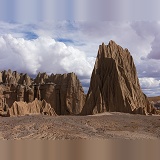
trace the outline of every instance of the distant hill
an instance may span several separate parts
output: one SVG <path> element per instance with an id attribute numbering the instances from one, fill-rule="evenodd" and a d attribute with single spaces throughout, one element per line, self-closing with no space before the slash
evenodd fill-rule
<path id="1" fill-rule="evenodd" d="M 148 97 L 148 100 L 151 101 L 155 102 L 160 101 L 160 96 L 155 96 L 157 97 Z"/>
<path id="2" fill-rule="evenodd" d="M 160 96 L 155 96 L 157 97 L 148 97 L 148 99 L 154 106 L 155 107 L 160 110 Z"/>

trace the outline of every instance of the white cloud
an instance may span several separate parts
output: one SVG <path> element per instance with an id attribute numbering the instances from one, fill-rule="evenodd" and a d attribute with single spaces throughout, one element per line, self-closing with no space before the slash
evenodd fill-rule
<path id="1" fill-rule="evenodd" d="M 147 96 L 152 96 L 150 97 L 160 95 L 160 80 L 153 78 L 143 77 L 145 78 L 139 78 L 140 83 L 143 91 Z"/>
<path id="2" fill-rule="evenodd" d="M 11 35 L 5 35 L 0 37 L 0 68 L 3 69 L 7 69 L 11 68 L 12 70 L 16 70 L 22 72 L 26 72 L 30 74 L 37 74 L 38 72 L 57 73 L 75 72 L 78 76 L 81 76 L 89 78 L 92 71 L 92 67 L 85 54 L 85 53 L 71 46 L 67 46 L 63 43 L 59 42 L 57 42 L 53 39 L 50 37 L 40 37 L 34 40 L 26 40 L 22 38 L 16 38 Z"/>
<path id="3" fill-rule="evenodd" d="M 0 49 L 1 47 L 0 56 L 0 68 L 3 67 L 3 69 L 14 67 L 16 70 L 20 70 L 24 72 L 32 73 L 36 73 L 39 71 L 53 72 L 57 73 L 72 72 L 72 71 L 77 73 L 85 88 L 90 85 L 85 79 L 89 80 L 91 72 L 95 62 L 95 57 L 97 56 L 98 46 L 103 42 L 108 43 L 111 39 L 124 48 L 128 48 L 134 59 L 135 64 L 137 68 L 138 74 L 140 78 L 155 78 L 160 81 L 160 58 L 159 60 L 160 23 L 158 22 L 139 21 L 137 22 L 114 22 L 110 21 L 102 22 L 84 22 L 86 21 L 77 22 L 59 21 L 55 23 L 45 22 L 34 24 L 11 24 L 0 22 L 0 35 L 12 33 L 12 42 L 5 43 L 4 36 L 1 36 L 0 41 Z M 149 84 L 150 89 L 143 89 L 144 93 L 148 94 L 159 95 L 158 89 L 153 92 L 153 86 Z M 26 40 L 26 36 L 25 36 L 28 31 L 32 34 L 33 33 L 41 38 L 33 40 Z M 69 41 L 63 43 L 55 42 L 59 39 L 66 39 Z M 15 58 L 9 56 L 9 52 L 10 54 L 15 56 L 18 62 L 18 66 L 15 62 Z M 18 41 L 18 45 L 15 45 L 16 41 Z M 2 59 L 4 56 L 4 64 Z"/>
<path id="4" fill-rule="evenodd" d="M 98 46 L 103 42 L 107 43 L 111 40 L 113 40 L 118 44 L 125 48 L 128 48 L 133 56 L 136 63 L 139 63 L 142 56 L 146 57 L 151 50 L 151 43 L 154 39 L 154 35 L 151 30 L 153 28 L 154 30 L 154 25 L 157 25 L 157 29 L 158 28 L 158 24 L 152 24 L 152 26 L 150 30 L 145 30 L 147 31 L 143 33 L 143 36 L 138 33 L 140 33 L 144 30 L 143 26 L 136 22 L 121 22 L 103 21 L 87 22 L 83 21 L 79 22 L 74 22 L 60 21 L 60 22 L 49 24 L 51 23 L 40 23 L 36 25 L 38 26 L 34 31 L 35 33 L 40 36 L 49 35 L 56 39 L 60 37 L 61 38 L 65 38 L 70 39 L 72 40 L 74 44 L 70 44 L 75 46 L 79 49 L 83 51 L 89 56 L 96 57 Z M 148 33 L 146 32 L 151 32 L 150 34 L 145 37 L 145 33 Z M 142 27 L 137 27 L 139 25 Z"/>
<path id="5" fill-rule="evenodd" d="M 143 77 L 145 78 L 139 78 L 141 86 L 141 87 L 145 89 L 154 88 L 160 87 L 160 80 L 156 80 L 155 78 L 149 78 Z"/>
<path id="6" fill-rule="evenodd" d="M 151 59 L 157 59 L 155 60 L 159 59 L 160 61 L 160 33 L 157 35 L 156 35 L 154 40 L 151 45 L 152 49 L 150 53 L 148 54 L 148 58 Z"/>

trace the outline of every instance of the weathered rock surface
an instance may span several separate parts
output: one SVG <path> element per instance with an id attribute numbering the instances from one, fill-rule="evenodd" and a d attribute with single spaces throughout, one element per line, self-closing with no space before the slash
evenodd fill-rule
<path id="1" fill-rule="evenodd" d="M 45 73 L 39 73 L 35 79 L 30 78 L 27 74 L 20 74 L 15 71 L 13 73 L 11 70 L 5 71 L 0 72 L 0 112 L 9 112 L 13 115 L 24 114 L 28 111 L 28 105 L 35 105 L 35 99 L 38 104 L 45 101 L 46 103 L 50 105 L 57 115 L 80 115 L 78 114 L 86 115 L 105 112 L 107 111 L 112 112 L 122 112 L 140 114 L 156 113 L 156 110 L 151 104 L 143 93 L 140 86 L 132 56 L 131 57 L 130 53 L 128 49 L 124 49 L 111 40 L 107 46 L 103 44 L 99 46 L 98 54 L 92 75 L 90 85 L 90 87 L 86 98 L 81 84 L 77 77 L 74 73 L 62 74 L 64 75 L 59 74 L 53 75 L 55 74 L 48 75 Z M 40 113 L 37 109 L 35 112 Z M 35 110 L 31 108 L 31 112 Z M 16 107 L 18 109 L 16 112 Z"/>
<path id="2" fill-rule="evenodd" d="M 36 93 L 35 91 L 35 97 L 47 100 L 45 101 L 51 104 L 51 105 L 55 110 L 57 114 L 62 115 L 68 115 L 73 114 L 75 115 L 80 113 L 84 105 L 85 101 L 85 95 L 81 84 L 77 77 L 74 73 L 65 74 L 61 75 L 62 74 L 55 74 L 57 75 L 52 74 L 49 76 L 48 76 L 44 73 L 42 74 L 38 74 L 38 76 L 36 77 L 34 82 L 39 85 L 35 86 Z"/>
<path id="3" fill-rule="evenodd" d="M 157 97 L 148 97 L 148 99 L 151 103 L 151 105 L 152 103 L 157 110 L 159 114 L 160 112 L 160 96 L 155 96 Z"/>
<path id="4" fill-rule="evenodd" d="M 53 75 L 55 74 L 48 75 L 45 73 L 39 73 L 35 79 L 31 79 L 27 74 L 20 74 L 15 71 L 7 70 L 9 71 L 4 71 L 0 72 L 0 110 L 5 111 L 6 111 L 13 105 L 15 101 L 17 101 L 15 105 L 19 102 L 27 102 L 25 103 L 33 102 L 36 98 L 41 101 L 44 100 L 51 105 L 51 106 L 55 111 L 58 115 L 62 115 L 79 114 L 81 111 L 84 105 L 85 101 L 85 95 L 81 84 L 77 77 L 74 73 L 63 74 L 63 75 L 59 74 Z"/>
<path id="5" fill-rule="evenodd" d="M 44 100 L 41 101 L 37 99 L 34 100 L 34 101 L 30 103 L 22 102 L 23 101 L 19 102 L 15 101 L 12 106 L 8 109 L 7 115 L 10 116 L 20 116 L 34 114 L 41 114 L 45 115 L 56 116 L 56 114 L 54 110 L 49 103 L 48 103 Z"/>
<path id="6" fill-rule="evenodd" d="M 26 74 L 22 74 L 22 73 L 20 74 L 15 71 L 13 73 L 10 69 L 7 71 L 5 70 L 1 72 L 0 77 L 0 83 L 12 85 L 20 84 L 23 85 L 29 85 L 27 86 L 31 85 L 32 81 L 30 77 Z"/>
<path id="7" fill-rule="evenodd" d="M 133 59 L 128 49 L 124 49 L 111 40 L 108 45 L 103 44 L 99 46 L 98 54 L 94 68 L 91 78 L 90 87 L 87 95 L 86 102 L 81 114 L 86 115 L 104 112 L 106 111 L 113 112 L 121 112 L 141 114 L 145 114 L 155 112 L 153 107 L 149 102 L 146 96 L 142 92 L 137 75 L 136 68 L 134 64 Z"/>

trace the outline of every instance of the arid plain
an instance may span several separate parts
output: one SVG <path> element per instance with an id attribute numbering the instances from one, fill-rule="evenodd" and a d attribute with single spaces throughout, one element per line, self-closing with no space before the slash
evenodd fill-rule
<path id="1" fill-rule="evenodd" d="M 150 139 L 154 140 L 156 139 L 160 139 L 160 116 L 152 116 L 136 115 L 121 113 L 102 113 L 104 114 L 99 114 L 92 116 L 58 116 L 54 117 L 50 116 L 35 115 L 15 117 L 0 117 L 0 139 L 5 139 L 9 140 L 18 139 L 39 139 L 50 140 L 59 139 L 57 140 L 64 139 L 111 139 Z"/>

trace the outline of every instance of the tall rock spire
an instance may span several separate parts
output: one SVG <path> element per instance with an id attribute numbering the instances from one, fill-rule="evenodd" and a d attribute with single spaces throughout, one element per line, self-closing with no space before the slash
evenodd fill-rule
<path id="1" fill-rule="evenodd" d="M 87 95 L 86 102 L 82 111 L 82 115 L 99 113 L 107 111 L 116 112 L 137 113 L 142 114 L 146 114 L 152 112 L 153 108 L 142 91 L 139 82 L 137 75 L 136 68 L 134 64 L 133 59 L 128 49 L 124 49 L 118 45 L 114 41 L 110 41 L 108 45 L 105 45 L 103 42 L 99 47 L 98 53 L 93 72 L 92 73 L 89 90 Z"/>

